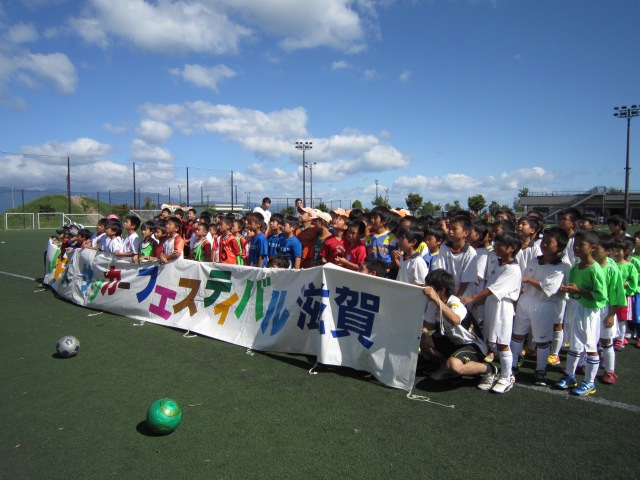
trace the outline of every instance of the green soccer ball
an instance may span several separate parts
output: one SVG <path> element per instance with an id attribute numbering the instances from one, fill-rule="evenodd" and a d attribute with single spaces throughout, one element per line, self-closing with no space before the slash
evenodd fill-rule
<path id="1" fill-rule="evenodd" d="M 176 401 L 168 398 L 162 398 L 155 401 L 148 409 L 146 418 L 146 422 L 151 431 L 160 435 L 165 435 L 173 432 L 179 426 L 182 416 L 182 409 Z"/>

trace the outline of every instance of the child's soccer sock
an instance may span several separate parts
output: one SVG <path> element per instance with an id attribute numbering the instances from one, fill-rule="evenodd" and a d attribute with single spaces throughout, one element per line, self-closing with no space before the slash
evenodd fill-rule
<path id="1" fill-rule="evenodd" d="M 568 375 L 575 376 L 576 369 L 577 365 L 580 355 L 576 352 L 572 351 L 568 351 L 567 353 L 566 374 Z"/>
<path id="2" fill-rule="evenodd" d="M 578 367 L 582 367 L 586 364 L 587 358 L 586 359 L 587 355 L 586 352 L 582 352 L 580 355 L 580 357 L 578 363 Z"/>
<path id="3" fill-rule="evenodd" d="M 510 378 L 512 373 L 512 369 L 513 357 L 512 353 L 509 349 L 508 351 L 498 351 L 499 355 L 501 367 L 501 376 L 505 378 Z"/>
<path id="4" fill-rule="evenodd" d="M 627 329 L 627 322 L 625 321 L 619 321 L 618 335 L 617 340 L 622 341 L 624 341 L 624 339 Z"/>
<path id="5" fill-rule="evenodd" d="M 545 343 L 536 345 L 537 349 L 536 368 L 537 371 L 546 371 L 548 357 L 550 354 L 550 342 Z"/>
<path id="6" fill-rule="evenodd" d="M 585 381 L 590 383 L 594 383 L 595 379 L 600 363 L 600 359 L 598 355 L 592 356 L 588 354 L 586 362 Z"/>
<path id="7" fill-rule="evenodd" d="M 535 350 L 536 348 L 536 343 L 533 339 L 533 337 L 531 333 L 530 333 L 528 337 L 528 339 L 527 348 L 530 352 Z"/>
<path id="8" fill-rule="evenodd" d="M 510 348 L 511 352 L 515 352 L 516 353 L 512 353 L 512 359 L 515 355 L 516 360 L 520 358 L 520 355 L 522 351 L 524 343 L 524 339 L 520 340 L 517 340 L 512 337 L 510 345 Z M 517 364 L 518 360 L 515 363 L 517 367 Z"/>
<path id="9" fill-rule="evenodd" d="M 605 371 L 615 372 L 615 351 L 613 347 L 613 342 L 608 345 L 602 345 L 601 361 L 603 365 Z"/>
<path id="10" fill-rule="evenodd" d="M 562 345 L 563 337 L 563 330 L 559 330 L 561 331 L 554 331 L 551 346 L 551 354 L 555 356 L 558 356 L 560 349 Z"/>

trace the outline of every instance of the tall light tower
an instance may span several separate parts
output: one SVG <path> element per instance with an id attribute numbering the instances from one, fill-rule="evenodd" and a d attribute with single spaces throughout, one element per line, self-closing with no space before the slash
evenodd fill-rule
<path id="1" fill-rule="evenodd" d="M 313 170 L 315 165 L 317 165 L 317 162 L 310 162 L 307 164 L 307 168 L 309 168 L 310 172 L 310 196 L 311 208 L 313 208 Z"/>
<path id="2" fill-rule="evenodd" d="M 629 189 L 630 167 L 630 160 L 629 156 L 630 150 L 630 122 L 631 118 L 640 115 L 639 107 L 636 105 L 631 105 L 630 109 L 628 106 L 614 107 L 614 116 L 620 118 L 627 118 L 627 132 L 626 153 L 625 176 L 624 207 L 624 217 L 626 221 L 630 221 L 629 202 Z"/>
<path id="3" fill-rule="evenodd" d="M 306 176 L 305 169 L 306 165 L 305 154 L 306 150 L 312 149 L 312 141 L 296 141 L 295 146 L 298 150 L 302 150 L 303 156 L 303 170 L 302 168 L 303 176 L 303 194 L 302 198 L 303 202 L 303 207 L 306 207 Z"/>

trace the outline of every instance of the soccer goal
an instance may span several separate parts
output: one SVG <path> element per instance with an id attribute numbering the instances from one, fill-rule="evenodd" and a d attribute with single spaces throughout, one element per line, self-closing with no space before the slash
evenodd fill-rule
<path id="1" fill-rule="evenodd" d="M 4 229 L 7 230 L 34 229 L 35 227 L 35 217 L 34 213 L 4 213 Z"/>

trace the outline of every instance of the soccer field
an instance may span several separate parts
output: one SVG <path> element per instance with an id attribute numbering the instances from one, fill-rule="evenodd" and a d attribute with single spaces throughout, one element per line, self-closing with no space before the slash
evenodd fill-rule
<path id="1" fill-rule="evenodd" d="M 382 386 L 367 374 L 340 367 L 309 375 L 314 358 L 273 353 L 246 354 L 243 348 L 203 337 L 185 338 L 183 332 L 151 324 L 136 328 L 130 319 L 86 309 L 56 298 L 37 281 L 43 274 L 43 253 L 49 231 L 4 231 L 0 233 L 0 297 L 2 312 L 4 367 L 0 374 L 5 415 L 1 428 L 0 479 L 79 478 L 435 478 L 439 479 L 480 478 L 635 478 L 640 464 L 634 445 L 640 426 L 640 350 L 630 345 L 617 356 L 619 383 L 613 386 L 597 383 L 598 393 L 583 400 L 555 390 L 532 387 L 534 360 L 527 358 L 515 389 L 503 396 L 477 391 L 474 379 L 437 382 L 418 377 L 413 393 L 431 398 L 432 403 L 408 400 L 405 392 Z M 142 428 L 147 408 L 159 397 L 173 397 L 183 408 L 182 424 L 169 436 L 151 436 Z M 81 345 L 79 356 L 64 360 L 54 357 L 56 340 L 65 335 L 76 335 Z M 550 368 L 549 379 L 555 380 L 561 376 L 560 368 Z"/>

